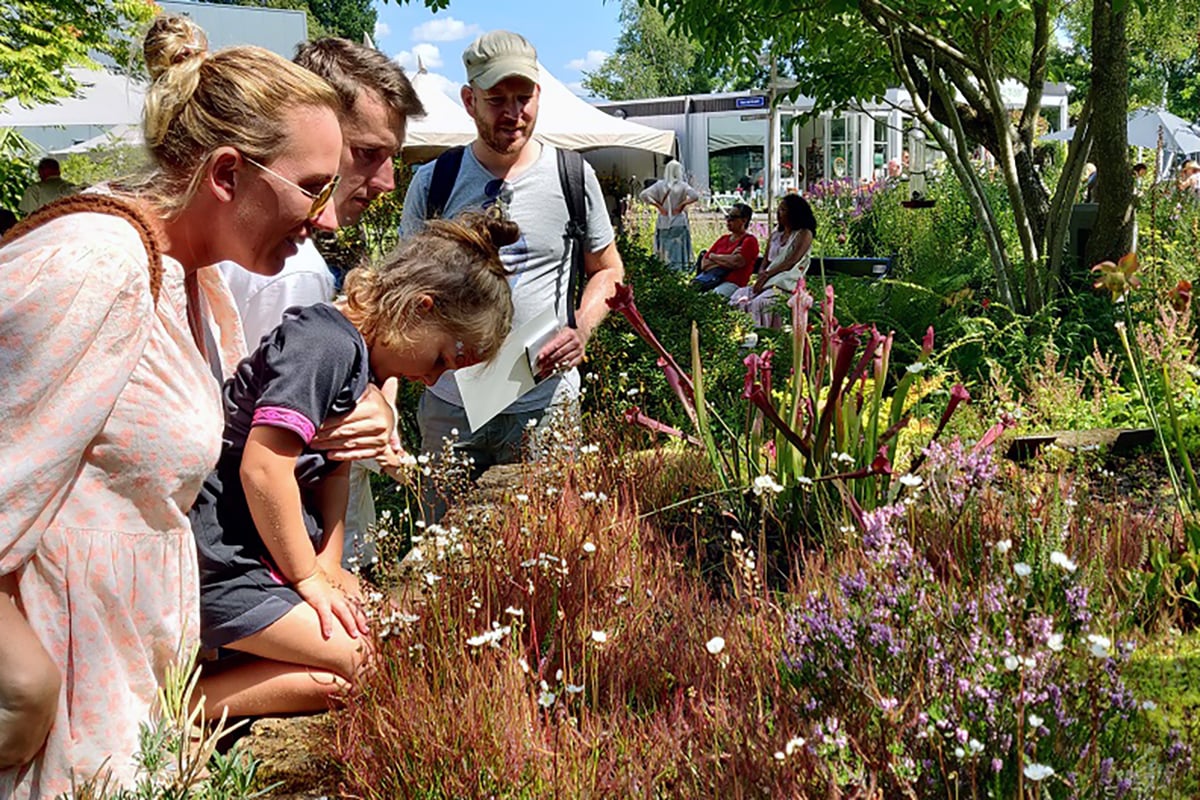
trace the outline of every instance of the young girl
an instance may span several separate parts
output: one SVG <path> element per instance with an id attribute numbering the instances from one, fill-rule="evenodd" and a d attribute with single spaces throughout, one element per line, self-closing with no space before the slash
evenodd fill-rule
<path id="1" fill-rule="evenodd" d="M 201 595 L 201 634 L 204 647 L 239 651 L 254 658 L 221 660 L 201 681 L 209 714 L 256 715 L 325 709 L 330 695 L 351 683 L 366 654 L 363 636 L 367 631 L 355 577 L 342 569 L 343 521 L 347 497 L 347 464 L 332 461 L 306 445 L 326 418 L 349 411 L 370 382 L 402 377 L 432 385 L 444 371 L 491 359 L 509 331 L 512 312 L 510 289 L 497 249 L 518 239 L 515 223 L 475 214 L 430 222 L 421 233 L 402 242 L 380 268 L 357 268 L 347 277 L 344 301 L 288 310 L 283 321 L 238 368 L 223 390 L 226 419 L 222 455 L 190 514 L 199 552 Z"/>

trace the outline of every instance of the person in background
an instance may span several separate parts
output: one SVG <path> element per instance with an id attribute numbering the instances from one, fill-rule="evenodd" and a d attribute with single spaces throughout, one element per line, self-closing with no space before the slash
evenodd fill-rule
<path id="1" fill-rule="evenodd" d="M 777 226 L 771 237 L 764 257 L 765 265 L 753 284 L 736 290 L 730 297 L 731 304 L 748 312 L 757 327 L 779 327 L 780 321 L 777 306 L 782 299 L 791 293 L 808 268 L 811 248 L 817 232 L 817 223 L 811 207 L 803 197 L 797 194 L 788 194 L 781 198 L 777 208 Z"/>
<path id="2" fill-rule="evenodd" d="M 711 290 L 717 295 L 728 298 L 739 288 L 745 286 L 752 275 L 759 252 L 759 244 L 757 238 L 747 230 L 753 214 L 751 207 L 742 203 L 735 203 L 725 217 L 728 233 L 718 238 L 713 244 L 699 259 L 699 271 L 692 283 L 693 287 L 703 291 Z"/>
<path id="3" fill-rule="evenodd" d="M 665 166 L 664 177 L 641 192 L 640 198 L 655 207 L 659 213 L 656 221 L 654 246 L 656 255 L 671 267 L 682 272 L 689 271 L 693 263 L 691 238 L 687 208 L 699 200 L 699 193 L 684 180 L 683 166 L 673 159 Z"/>
<path id="4" fill-rule="evenodd" d="M 448 219 L 465 210 L 486 208 L 519 224 L 521 239 L 501 250 L 501 258 L 510 270 L 514 309 L 513 331 L 553 308 L 560 328 L 538 353 L 532 368 L 544 379 L 489 422 L 472 431 L 452 372 L 447 372 L 421 396 L 418 414 L 423 452 L 436 459 L 443 453 L 445 440 L 453 441 L 456 457 L 470 462 L 468 476 L 472 481 L 493 465 L 519 461 L 524 453 L 541 454 L 551 421 L 556 415 L 578 426 L 580 386 L 579 367 L 592 333 L 608 313 L 606 302 L 625 275 L 599 185 L 591 166 L 583 163 L 586 215 L 583 262 L 587 279 L 575 313 L 575 328 L 569 325 L 567 306 L 576 302 L 569 292 L 573 253 L 563 234 L 570 216 L 563 194 L 556 149 L 533 138 L 541 95 L 536 49 L 522 36 L 507 31 L 492 31 L 479 36 L 462 54 L 468 82 L 459 92 L 477 130 L 477 138 L 462 152 L 461 163 L 452 180 L 442 213 Z M 404 201 L 400 233 L 407 238 L 420 230 L 431 216 L 428 201 L 437 161 L 418 168 Z M 446 509 L 442 499 L 426 496 L 426 522 L 436 521 Z"/>
<path id="5" fill-rule="evenodd" d="M 393 159 L 401 152 L 408 118 L 424 115 L 424 107 L 401 67 L 379 51 L 340 38 L 328 37 L 304 43 L 298 48 L 295 63 L 325 79 L 339 95 L 343 144 L 339 173 L 342 177 L 331 199 L 339 227 L 353 226 L 376 197 L 395 190 Z M 219 265 L 236 302 L 250 351 L 282 321 L 286 309 L 331 301 L 335 292 L 333 275 L 311 239 L 302 243 L 277 274 L 263 275 L 226 260 Z M 369 478 L 369 468 L 396 468 L 403 453 L 398 441 L 380 461 L 355 461 L 350 472 L 350 499 L 346 519 L 345 566 L 350 566 L 359 553 L 367 564 L 374 558 L 374 548 L 364 535 L 376 519 Z M 326 430 L 316 440 L 317 445 L 345 444 Z M 384 386 L 384 393 L 394 405 L 396 388 L 394 382 Z M 394 411 L 386 411 L 389 418 L 394 419 Z M 336 450 L 331 457 L 343 458 Z"/>
<path id="6" fill-rule="evenodd" d="M 60 164 L 55 158 L 45 157 L 40 160 L 37 166 L 38 180 L 28 186 L 19 201 L 18 210 L 23 216 L 27 216 L 44 206 L 58 199 L 76 193 L 76 187 L 62 178 L 60 172 Z"/>
<path id="7" fill-rule="evenodd" d="M 220 452 L 222 417 L 219 379 L 232 370 L 244 347 L 233 303 L 214 264 L 226 258 L 272 273 L 318 228 L 332 230 L 337 222 L 328 199 L 335 185 L 342 143 L 336 94 L 317 76 L 260 47 L 233 47 L 209 54 L 205 34 L 184 16 L 157 16 L 143 42 L 151 83 L 145 99 L 144 136 L 154 169 L 141 179 L 112 185 L 111 194 L 79 194 L 30 217 L 7 234 L 0 256 L 0 454 L 8 464 L 0 495 L 0 798 L 53 798 L 106 770 L 115 789 L 135 781 L 140 724 L 149 721 L 168 668 L 189 656 L 199 632 L 196 546 L 186 515 Z"/>
<path id="8" fill-rule="evenodd" d="M 1200 195 L 1200 164 L 1193 160 L 1188 160 L 1180 167 L 1177 188 L 1182 192 L 1187 192 L 1196 195 Z"/>

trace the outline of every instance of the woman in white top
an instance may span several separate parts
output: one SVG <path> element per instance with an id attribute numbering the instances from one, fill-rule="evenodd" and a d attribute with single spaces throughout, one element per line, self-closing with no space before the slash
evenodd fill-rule
<path id="1" fill-rule="evenodd" d="M 653 205 L 659 212 L 655 232 L 655 254 L 676 270 L 690 272 L 692 268 L 692 248 L 686 208 L 699 199 L 699 193 L 684 180 L 682 164 L 672 159 L 666 166 L 664 178 L 656 182 L 641 193 L 641 199 Z"/>
<path id="2" fill-rule="evenodd" d="M 778 328 L 782 322 L 777 311 L 779 300 L 791 293 L 808 268 L 811 248 L 818 227 L 811 206 L 799 194 L 788 194 L 781 198 L 777 210 L 777 226 L 770 238 L 764 258 L 764 267 L 753 284 L 739 289 L 730 298 L 731 304 L 749 312 L 756 326 Z"/>

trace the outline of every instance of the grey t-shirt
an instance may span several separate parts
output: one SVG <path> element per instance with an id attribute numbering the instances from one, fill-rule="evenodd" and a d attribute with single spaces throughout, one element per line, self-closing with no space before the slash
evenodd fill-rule
<path id="1" fill-rule="evenodd" d="M 480 164 L 468 145 L 453 189 L 446 203 L 444 217 L 450 218 L 463 211 L 491 206 L 500 196 L 510 218 L 518 224 L 522 234 L 516 242 L 501 249 L 501 259 L 512 274 L 510 278 L 514 308 L 513 331 L 518 329 L 546 309 L 555 307 L 560 323 L 566 326 L 568 283 L 571 266 L 570 252 L 563 235 L 569 215 L 558 172 L 556 149 L 544 144 L 537 162 L 511 182 L 502 182 Z M 615 239 L 594 169 L 584 163 L 589 252 L 599 252 Z M 579 375 L 575 369 L 565 375 L 548 378 L 505 410 L 511 413 L 547 408 L 552 402 L 579 395 Z M 423 227 L 434 161 L 419 167 L 405 196 L 400 236 L 412 235 Z M 446 373 L 429 391 L 442 400 L 459 406 L 463 404 L 451 371 Z"/>

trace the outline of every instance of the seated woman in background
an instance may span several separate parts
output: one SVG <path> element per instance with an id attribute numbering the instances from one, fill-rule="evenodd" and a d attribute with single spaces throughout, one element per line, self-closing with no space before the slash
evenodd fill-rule
<path id="1" fill-rule="evenodd" d="M 315 432 L 327 418 L 349 412 L 370 381 L 406 378 L 432 386 L 444 372 L 490 359 L 499 349 L 511 325 L 512 305 L 507 275 L 498 248 L 518 240 L 517 224 L 477 213 L 451 220 L 433 220 L 418 234 L 403 241 L 381 267 L 359 267 L 347 275 L 345 300 L 291 310 L 224 386 L 226 416 L 224 444 L 217 469 L 208 477 L 190 516 L 200 556 L 201 635 L 205 648 L 239 651 L 254 658 L 221 661 L 199 681 L 210 715 L 244 716 L 325 710 L 331 697 L 351 684 L 367 654 L 363 634 L 367 633 L 357 579 L 341 567 L 349 464 L 331 460 L 309 446 Z"/>
<path id="2" fill-rule="evenodd" d="M 752 275 L 759 252 L 758 239 L 747 231 L 753 212 L 749 205 L 736 202 L 725 217 L 728 233 L 718 238 L 708 250 L 701 255 L 698 274 L 691 284 L 700 291 L 711 291 L 720 296 L 728 298 L 737 289 L 746 285 Z"/>
<path id="3" fill-rule="evenodd" d="M 736 290 L 730 299 L 731 304 L 750 313 L 756 326 L 778 328 L 782 322 L 777 308 L 781 300 L 791 293 L 808 268 L 811 248 L 817 232 L 817 224 L 812 209 L 805 199 L 798 194 L 788 194 L 780 199 L 777 209 L 777 228 L 772 232 L 764 258 L 764 267 L 753 284 Z"/>
<path id="4" fill-rule="evenodd" d="M 227 258 L 274 273 L 315 228 L 334 230 L 337 221 L 327 201 L 336 182 L 342 146 L 337 96 L 323 80 L 262 48 L 238 47 L 207 54 L 204 33 L 184 17 L 159 16 L 144 39 L 146 62 L 153 81 L 145 100 L 144 135 L 154 168 L 146 178 L 103 195 L 77 195 L 50 205 L 8 232 L 0 251 L 0 453 L 8 470 L 0 491 L 0 798 L 53 798 L 106 769 L 116 786 L 133 784 L 140 723 L 148 721 L 167 667 L 188 654 L 199 633 L 196 548 L 186 515 L 219 454 L 223 418 L 218 377 L 232 368 L 244 348 L 233 302 L 213 264 Z"/>

